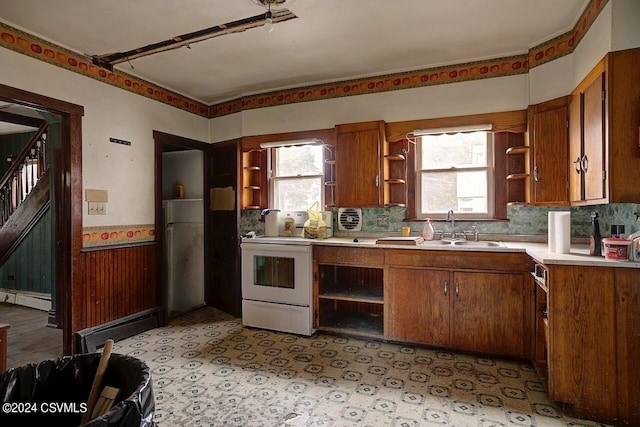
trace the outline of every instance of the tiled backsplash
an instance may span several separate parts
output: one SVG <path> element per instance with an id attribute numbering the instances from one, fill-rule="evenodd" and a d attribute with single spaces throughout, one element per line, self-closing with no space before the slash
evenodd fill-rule
<path id="1" fill-rule="evenodd" d="M 540 235 L 546 237 L 547 231 L 548 212 L 554 210 L 571 212 L 571 219 L 572 237 L 588 237 L 591 231 L 591 212 L 597 212 L 599 216 L 600 230 L 603 237 L 609 237 L 611 224 L 625 224 L 627 235 L 640 230 L 640 223 L 636 221 L 635 212 L 640 212 L 640 204 L 610 204 L 579 207 L 552 207 L 508 206 L 508 221 L 490 222 L 456 221 L 456 232 L 470 230 L 472 226 L 476 225 L 480 234 L 509 235 Z M 362 232 L 373 233 L 400 233 L 402 226 L 410 225 L 413 232 L 421 232 L 425 222 L 404 222 L 404 208 L 363 208 L 363 221 Z M 242 211 L 240 229 L 242 234 L 253 230 L 259 235 L 264 233 L 264 222 L 260 221 L 260 211 L 256 210 Z M 436 230 L 450 232 L 451 225 L 442 221 L 436 221 L 432 223 Z"/>

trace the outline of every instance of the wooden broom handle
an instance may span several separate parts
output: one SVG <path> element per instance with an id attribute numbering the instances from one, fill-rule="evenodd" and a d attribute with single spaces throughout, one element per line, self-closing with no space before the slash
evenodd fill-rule
<path id="1" fill-rule="evenodd" d="M 87 409 L 82 418 L 81 425 L 89 421 L 90 421 L 93 410 L 99 396 L 99 390 L 101 386 L 103 378 L 107 368 L 113 343 L 113 339 L 106 339 L 98 367 L 94 379 L 87 403 Z"/>

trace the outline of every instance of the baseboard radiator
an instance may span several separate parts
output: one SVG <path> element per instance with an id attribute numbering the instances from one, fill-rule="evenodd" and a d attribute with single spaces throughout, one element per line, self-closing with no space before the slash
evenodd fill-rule
<path id="1" fill-rule="evenodd" d="M 151 309 L 146 310 L 123 317 L 119 319 L 79 331 L 75 333 L 77 347 L 81 353 L 92 353 L 103 347 L 106 340 L 111 339 L 115 342 L 138 334 L 160 326 L 161 322 L 160 315 L 161 311 L 161 307 L 156 307 Z"/>

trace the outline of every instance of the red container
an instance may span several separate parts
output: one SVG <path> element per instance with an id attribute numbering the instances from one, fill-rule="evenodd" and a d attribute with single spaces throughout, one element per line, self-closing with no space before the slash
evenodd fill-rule
<path id="1" fill-rule="evenodd" d="M 604 249 L 604 253 L 605 259 L 609 260 L 620 261 L 627 261 L 629 258 L 629 247 L 631 243 L 631 240 L 616 238 L 603 238 Z"/>

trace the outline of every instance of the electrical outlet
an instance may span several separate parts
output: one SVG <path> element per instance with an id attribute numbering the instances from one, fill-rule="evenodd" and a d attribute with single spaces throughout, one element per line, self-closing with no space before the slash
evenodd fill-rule
<path id="1" fill-rule="evenodd" d="M 88 215 L 106 215 L 106 203 L 100 202 L 88 202 Z"/>
<path id="2" fill-rule="evenodd" d="M 378 215 L 377 218 L 377 226 L 380 227 L 388 227 L 389 225 L 389 216 L 387 215 Z"/>

